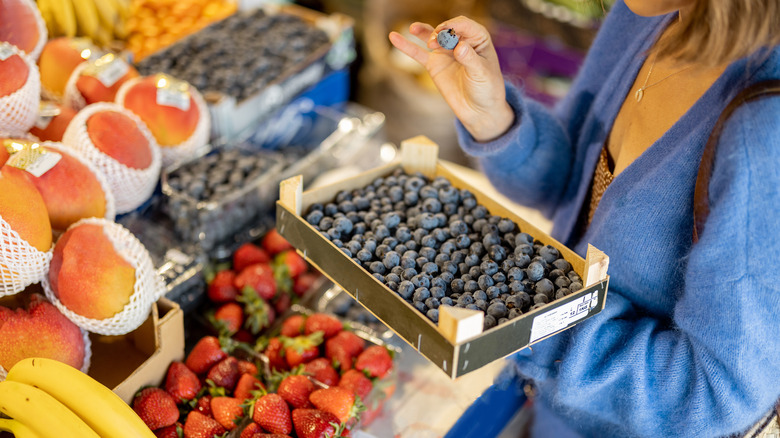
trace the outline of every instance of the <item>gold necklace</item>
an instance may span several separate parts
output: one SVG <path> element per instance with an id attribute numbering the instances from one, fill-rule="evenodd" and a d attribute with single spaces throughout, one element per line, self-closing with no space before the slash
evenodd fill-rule
<path id="1" fill-rule="evenodd" d="M 687 70 L 693 66 L 691 65 L 685 68 L 672 73 L 661 79 L 649 85 L 648 84 L 649 79 L 652 73 L 654 67 L 657 60 L 657 53 L 652 62 L 647 75 L 642 86 L 636 90 L 634 97 L 638 103 L 642 100 L 645 90 L 662 82 L 670 77 Z"/>

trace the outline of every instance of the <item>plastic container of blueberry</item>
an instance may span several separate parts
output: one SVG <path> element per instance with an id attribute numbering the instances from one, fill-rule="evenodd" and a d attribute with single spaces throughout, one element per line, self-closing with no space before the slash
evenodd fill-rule
<path id="1" fill-rule="evenodd" d="M 299 176 L 282 181 L 276 208 L 276 228 L 313 265 L 394 332 L 453 379 L 466 374 L 582 322 L 604 310 L 608 283 L 608 256 L 591 245 L 585 259 L 460 178 L 438 160 L 438 146 L 422 135 L 402 142 L 399 160 L 336 183 L 304 192 Z M 374 204 L 364 198 L 376 196 Z M 399 193 L 392 185 L 405 188 Z M 327 221 L 326 214 L 337 218 Z M 399 224 L 399 211 L 404 211 Z"/>
<path id="2" fill-rule="evenodd" d="M 280 153 L 237 147 L 228 149 L 215 149 L 206 154 L 189 161 L 164 169 L 162 174 L 163 210 L 173 223 L 173 228 L 179 237 L 186 242 L 195 243 L 206 251 L 231 238 L 253 222 L 273 213 L 273 207 L 277 194 L 276 183 L 284 165 Z"/>

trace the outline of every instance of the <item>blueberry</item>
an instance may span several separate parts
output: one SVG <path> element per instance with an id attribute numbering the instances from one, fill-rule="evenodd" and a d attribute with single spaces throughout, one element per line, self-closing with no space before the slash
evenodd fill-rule
<path id="1" fill-rule="evenodd" d="M 488 297 L 488 295 L 485 291 L 479 290 L 475 290 L 472 294 L 475 300 L 483 300 L 487 301 Z"/>
<path id="2" fill-rule="evenodd" d="M 524 272 L 521 268 L 517 267 L 513 267 L 508 270 L 506 277 L 510 282 L 523 280 L 524 276 Z"/>
<path id="3" fill-rule="evenodd" d="M 486 300 L 480 299 L 476 299 L 474 303 L 474 304 L 477 308 L 483 312 L 487 311 L 488 303 Z"/>
<path id="4" fill-rule="evenodd" d="M 426 288 L 430 287 L 430 281 L 429 277 L 422 274 L 419 274 L 414 276 L 411 280 L 415 287 L 416 288 Z"/>
<path id="5" fill-rule="evenodd" d="M 537 282 L 534 287 L 535 294 L 545 294 L 551 301 L 554 297 L 555 286 L 548 278 L 543 278 Z"/>
<path id="6" fill-rule="evenodd" d="M 312 210 L 306 217 L 307 222 L 312 225 L 318 225 L 324 216 L 323 212 L 320 210 Z"/>
<path id="7" fill-rule="evenodd" d="M 480 289 L 479 283 L 474 280 L 470 280 L 465 282 L 464 287 L 464 292 L 473 292 Z"/>
<path id="8" fill-rule="evenodd" d="M 544 268 L 542 264 L 537 261 L 534 261 L 529 264 L 526 270 L 526 275 L 528 279 L 535 282 L 541 280 L 544 275 Z"/>
<path id="9" fill-rule="evenodd" d="M 532 264 L 533 262 L 537 262 L 541 264 L 545 270 L 546 272 L 549 266 L 549 265 L 545 259 L 543 257 L 539 256 L 536 256 L 531 259 Z"/>
<path id="10" fill-rule="evenodd" d="M 530 310 L 534 310 L 542 308 L 547 304 L 545 303 L 541 303 L 541 302 L 533 305 Z"/>
<path id="11" fill-rule="evenodd" d="M 413 176 L 408 178 L 404 187 L 407 192 L 412 191 L 417 192 L 425 185 L 425 181 L 421 178 L 417 176 Z"/>
<path id="12" fill-rule="evenodd" d="M 385 277 L 386 285 L 388 288 L 394 291 L 397 291 L 398 287 L 398 283 L 397 282 L 388 280 L 387 277 Z"/>
<path id="13" fill-rule="evenodd" d="M 401 279 L 399 275 L 395 273 L 392 272 L 385 275 L 385 279 L 387 282 L 391 282 L 400 283 L 401 281 Z"/>
<path id="14" fill-rule="evenodd" d="M 352 258 L 352 252 L 348 249 L 344 247 L 341 247 L 340 250 L 349 257 Z"/>
<path id="15" fill-rule="evenodd" d="M 445 296 L 440 299 L 440 306 L 445 306 L 443 305 L 452 306 L 454 305 L 452 298 Z"/>
<path id="16" fill-rule="evenodd" d="M 353 229 L 353 225 L 352 221 L 347 218 L 342 216 L 335 219 L 332 228 L 338 231 L 343 234 L 347 234 L 351 233 Z"/>
<path id="17" fill-rule="evenodd" d="M 352 195 L 351 193 L 344 190 L 340 190 L 337 194 L 335 199 L 337 204 L 347 200 L 352 200 Z"/>
<path id="18" fill-rule="evenodd" d="M 533 255 L 533 248 L 531 245 L 524 243 L 520 243 L 522 244 L 517 245 L 514 250 L 515 257 L 517 258 L 523 255 L 526 255 L 530 257 Z"/>
<path id="19" fill-rule="evenodd" d="M 531 262 L 531 257 L 525 254 L 521 254 L 521 255 L 515 257 L 515 258 L 514 262 L 517 267 L 524 269 L 528 267 Z"/>
<path id="20" fill-rule="evenodd" d="M 370 206 L 370 202 L 366 197 L 360 196 L 358 196 L 353 198 L 353 203 L 358 211 L 363 211 L 367 210 Z"/>
<path id="21" fill-rule="evenodd" d="M 400 261 L 400 257 L 398 253 L 394 251 L 389 251 L 383 256 L 382 262 L 386 268 L 389 270 L 399 265 Z"/>
<path id="22" fill-rule="evenodd" d="M 475 300 L 474 299 L 471 294 L 465 293 L 459 296 L 457 301 L 459 305 L 464 306 L 471 304 L 473 304 Z"/>
<path id="23" fill-rule="evenodd" d="M 319 203 L 314 203 L 309 206 L 309 212 L 314 211 L 322 211 L 324 207 L 323 208 L 323 204 Z"/>
<path id="24" fill-rule="evenodd" d="M 334 221 L 332 217 L 324 216 L 320 222 L 319 221 L 318 227 L 324 232 L 328 230 L 332 227 Z"/>
<path id="25" fill-rule="evenodd" d="M 341 212 L 346 213 L 353 211 L 357 211 L 357 209 L 353 202 L 349 200 L 346 200 L 338 204 L 338 208 Z"/>
<path id="26" fill-rule="evenodd" d="M 439 213 L 442 208 L 442 204 L 438 199 L 434 198 L 428 198 L 423 201 L 421 207 L 423 212 L 435 213 Z"/>
<path id="27" fill-rule="evenodd" d="M 430 261 L 435 259 L 436 255 L 436 251 L 432 248 L 426 247 L 425 248 L 421 248 L 419 252 L 420 257 L 422 257 Z"/>
<path id="28" fill-rule="evenodd" d="M 383 239 L 390 236 L 390 232 L 388 228 L 383 224 L 377 227 L 374 231 L 374 233 L 377 239 Z"/>
<path id="29" fill-rule="evenodd" d="M 337 213 L 338 213 L 339 209 L 337 205 L 333 203 L 327 203 L 324 208 L 324 212 L 326 216 L 333 216 Z"/>
<path id="30" fill-rule="evenodd" d="M 362 248 L 368 251 L 372 254 L 374 253 L 377 247 L 377 243 L 375 239 L 371 238 L 367 238 L 364 243 Z"/>
<path id="31" fill-rule="evenodd" d="M 497 271 L 491 276 L 496 284 L 504 284 L 507 280 L 506 276 L 503 272 L 499 271 Z"/>
<path id="32" fill-rule="evenodd" d="M 413 267 L 412 267 L 404 269 L 402 274 L 402 278 L 406 280 L 410 280 L 419 274 L 418 273 Z"/>
<path id="33" fill-rule="evenodd" d="M 527 233 L 521 232 L 522 233 L 518 233 L 515 237 L 515 246 L 518 246 L 522 244 L 533 245 L 534 241 L 534 239 L 531 235 Z"/>
<path id="34" fill-rule="evenodd" d="M 475 219 L 481 219 L 485 218 L 488 214 L 487 208 L 482 205 L 478 205 L 472 209 L 471 212 Z"/>
<path id="35" fill-rule="evenodd" d="M 442 273 L 448 272 L 454 275 L 458 272 L 458 270 L 457 266 L 454 262 L 450 261 L 446 261 L 441 265 L 441 269 Z"/>
<path id="36" fill-rule="evenodd" d="M 391 273 L 399 276 L 400 277 L 402 275 L 404 268 L 400 266 L 394 266 L 390 271 Z"/>
<path id="37" fill-rule="evenodd" d="M 487 314 L 492 316 L 497 319 L 505 317 L 507 314 L 508 310 L 505 304 L 501 302 L 496 302 L 488 306 L 487 310 Z"/>
<path id="38" fill-rule="evenodd" d="M 573 282 L 578 282 L 582 283 L 581 277 L 574 271 L 570 271 L 566 274 L 572 281 Z"/>
<path id="39" fill-rule="evenodd" d="M 494 327 L 498 324 L 497 323 L 496 319 L 491 315 L 486 315 L 483 322 L 483 330 L 486 330 Z"/>
<path id="40" fill-rule="evenodd" d="M 406 242 L 412 238 L 412 234 L 409 228 L 405 226 L 401 226 L 397 228 L 395 233 L 395 237 L 398 241 L 402 243 Z"/>
<path id="41" fill-rule="evenodd" d="M 439 227 L 443 227 L 448 224 L 448 219 L 446 214 L 439 212 L 441 213 L 436 213 L 435 212 L 434 217 L 437 221 L 437 226 Z"/>
<path id="42" fill-rule="evenodd" d="M 398 244 L 398 240 L 393 237 L 388 237 L 382 240 L 382 245 L 386 245 L 387 246 L 391 249 L 395 249 L 395 248 Z"/>
<path id="43" fill-rule="evenodd" d="M 550 245 L 545 245 L 539 250 L 539 254 L 547 263 L 552 264 L 560 257 L 560 253 L 558 249 Z"/>
<path id="44" fill-rule="evenodd" d="M 374 252 L 375 256 L 381 259 L 384 258 L 387 253 L 392 251 L 388 245 L 381 244 L 376 247 L 376 248 Z"/>
<path id="45" fill-rule="evenodd" d="M 479 288 L 486 291 L 488 288 L 494 285 L 494 281 L 491 276 L 489 276 L 484 274 L 479 276 L 478 281 Z"/>
<path id="46" fill-rule="evenodd" d="M 438 226 L 438 220 L 432 213 L 427 212 L 419 214 L 421 215 L 418 218 L 418 226 L 425 230 L 432 230 Z"/>
<path id="47" fill-rule="evenodd" d="M 456 278 L 455 280 L 454 278 L 450 284 L 450 287 L 454 293 L 460 293 L 464 292 L 464 289 L 465 283 L 462 279 Z"/>
<path id="48" fill-rule="evenodd" d="M 545 304 L 549 303 L 549 298 L 544 294 L 537 294 L 533 296 L 533 302 L 536 304 Z"/>
<path id="49" fill-rule="evenodd" d="M 331 228 L 327 230 L 328 237 L 332 240 L 340 240 L 341 238 L 341 232 L 335 228 Z"/>
<path id="50" fill-rule="evenodd" d="M 427 235 L 423 237 L 421 241 L 421 245 L 424 247 L 432 248 L 436 248 L 438 246 L 438 242 L 435 237 L 431 235 Z"/>
<path id="51" fill-rule="evenodd" d="M 393 186 L 388 190 L 387 195 L 390 199 L 391 201 L 395 203 L 403 200 L 404 195 L 404 191 L 402 187 L 398 186 Z"/>
<path id="52" fill-rule="evenodd" d="M 486 291 L 487 297 L 492 300 L 493 299 L 499 298 L 501 293 L 499 287 L 495 286 L 489 286 Z"/>
<path id="53" fill-rule="evenodd" d="M 521 281 L 511 281 L 508 286 L 510 293 L 515 294 L 525 291 L 525 287 Z"/>
<path id="54" fill-rule="evenodd" d="M 547 276 L 550 280 L 555 281 L 559 278 L 558 277 L 564 276 L 567 280 L 572 281 L 567 277 L 565 276 L 564 272 L 561 270 L 556 268 L 556 269 L 551 270 L 547 275 Z"/>
<path id="55" fill-rule="evenodd" d="M 523 314 L 522 310 L 518 308 L 512 308 L 514 309 L 510 309 L 508 314 L 507 318 L 511 320 L 520 316 Z"/>
<path id="56" fill-rule="evenodd" d="M 400 254 L 402 254 L 408 251 L 408 247 L 406 245 L 402 244 L 399 244 L 395 246 L 394 250 Z"/>
<path id="57" fill-rule="evenodd" d="M 423 301 L 414 301 L 413 304 L 414 307 L 419 311 L 423 313 L 426 313 L 427 309 Z"/>
<path id="58" fill-rule="evenodd" d="M 383 274 L 386 272 L 386 268 L 382 262 L 378 261 L 372 261 L 369 266 L 369 270 L 373 273 Z"/>
<path id="59" fill-rule="evenodd" d="M 378 280 L 383 283 L 385 283 L 385 280 L 383 275 L 379 273 L 373 273 L 372 276 Z"/>
<path id="60" fill-rule="evenodd" d="M 499 268 L 497 263 L 495 261 L 489 260 L 485 260 L 487 261 L 483 261 L 480 265 L 480 269 L 483 274 L 489 275 L 491 276 L 497 272 Z"/>
<path id="61" fill-rule="evenodd" d="M 431 308 L 433 309 L 429 309 L 426 313 L 426 316 L 432 321 L 435 323 L 438 323 L 439 316 L 439 312 L 438 308 Z"/>
<path id="62" fill-rule="evenodd" d="M 449 227 L 449 231 L 452 236 L 457 236 L 464 235 L 468 233 L 468 226 L 464 221 L 460 220 L 455 220 L 457 221 L 452 222 Z"/>
<path id="63" fill-rule="evenodd" d="M 446 271 L 444 271 L 436 278 L 440 278 L 444 283 L 440 286 L 442 287 L 446 290 L 447 285 L 451 283 L 453 279 L 454 280 L 455 276 L 454 274 Z"/>
<path id="64" fill-rule="evenodd" d="M 583 288 L 583 287 L 582 283 L 573 281 L 569 286 L 569 289 L 573 292 L 575 292 Z"/>
<path id="65" fill-rule="evenodd" d="M 502 233 L 504 234 L 512 232 L 515 228 L 515 223 L 510 220 L 506 218 L 502 218 L 498 223 L 498 230 Z"/>
<path id="66" fill-rule="evenodd" d="M 419 196 L 418 192 L 414 191 L 406 191 L 404 194 L 404 202 L 407 206 L 411 206 L 416 205 L 419 201 Z"/>
<path id="67" fill-rule="evenodd" d="M 571 280 L 567 277 L 562 275 L 555 279 L 554 284 L 559 288 L 567 288 L 572 284 Z"/>
<path id="68" fill-rule="evenodd" d="M 457 246 L 451 238 L 443 243 L 442 244 L 439 248 L 439 252 L 442 254 L 449 255 L 456 250 Z"/>
<path id="69" fill-rule="evenodd" d="M 435 297 L 432 296 L 424 300 L 425 305 L 430 309 L 436 309 L 439 307 L 440 303 L 439 299 Z"/>
<path id="70" fill-rule="evenodd" d="M 382 218 L 384 226 L 388 228 L 388 229 L 392 229 L 398 226 L 401 222 L 401 218 L 398 213 L 392 212 L 384 215 Z"/>
<path id="71" fill-rule="evenodd" d="M 498 244 L 489 247 L 488 254 L 489 257 L 496 262 L 503 262 L 506 257 L 506 251 L 504 247 Z"/>
<path id="72" fill-rule="evenodd" d="M 438 198 L 438 190 L 432 186 L 430 185 L 426 185 L 422 187 L 421 187 L 419 192 L 420 198 L 424 200 L 425 199 Z"/>
<path id="73" fill-rule="evenodd" d="M 422 272 L 428 274 L 433 275 L 438 273 L 439 272 L 439 268 L 437 264 L 433 262 L 426 262 L 422 267 Z"/>
<path id="74" fill-rule="evenodd" d="M 410 300 L 415 290 L 415 288 L 411 281 L 404 280 L 399 283 L 397 292 L 400 296 L 406 300 Z"/>
<path id="75" fill-rule="evenodd" d="M 465 261 L 466 253 L 467 252 L 460 250 L 458 250 L 453 252 L 450 256 L 453 263 L 459 264 Z"/>
<path id="76" fill-rule="evenodd" d="M 457 247 L 461 249 L 469 248 L 471 244 L 471 239 L 465 234 L 461 234 L 456 236 L 456 238 L 455 242 Z"/>
<path id="77" fill-rule="evenodd" d="M 429 298 L 431 297 L 431 295 L 430 290 L 426 287 L 419 287 L 415 289 L 413 296 L 413 301 L 424 301 Z"/>
<path id="78" fill-rule="evenodd" d="M 429 290 L 431 294 L 431 297 L 438 299 L 439 299 L 443 298 L 446 294 L 445 288 L 444 288 L 437 286 L 432 286 Z"/>
<path id="79" fill-rule="evenodd" d="M 559 258 L 552 263 L 555 268 L 559 269 L 565 273 L 566 273 L 570 272 L 572 268 L 570 263 L 566 260 L 562 258 Z"/>
<path id="80" fill-rule="evenodd" d="M 469 268 L 468 275 L 474 278 L 477 278 L 482 275 L 482 272 L 479 266 L 471 266 L 473 267 Z"/>

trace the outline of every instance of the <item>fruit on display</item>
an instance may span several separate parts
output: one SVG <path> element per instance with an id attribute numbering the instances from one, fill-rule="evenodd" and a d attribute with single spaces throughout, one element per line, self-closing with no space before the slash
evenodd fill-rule
<path id="1" fill-rule="evenodd" d="M 214 92 L 233 97 L 240 101 L 254 95 L 317 52 L 326 48 L 330 40 L 325 32 L 309 24 L 295 15 L 283 13 L 266 14 L 261 8 L 249 11 L 240 11 L 164 49 L 146 57 L 137 63 L 138 70 L 144 75 L 162 72 L 188 82 L 203 93 Z"/>
<path id="2" fill-rule="evenodd" d="M 89 223 L 82 223 L 70 227 L 57 241 L 52 258 L 48 276 L 52 291 L 65 307 L 78 315 L 88 318 L 99 320 L 110 318 L 124 309 L 133 293 L 136 279 L 136 269 L 123 255 L 101 225 Z"/>
<path id="3" fill-rule="evenodd" d="M 0 170 L 0 217 L 18 234 L 20 238 L 39 251 L 44 252 L 48 251 L 52 245 L 52 231 L 45 203 L 41 195 L 24 171 L 6 163 Z M 5 240 L 0 243 L 0 248 L 5 256 L 17 251 L 15 242 Z"/>
<path id="4" fill-rule="evenodd" d="M 0 41 L 5 41 L 17 47 L 34 58 L 38 56 L 43 39 L 44 42 L 47 38 L 46 28 L 39 28 L 39 23 L 42 19 L 34 1 L 30 0 L 2 0 L 0 3 Z"/>
<path id="5" fill-rule="evenodd" d="M 484 328 L 488 329 L 582 289 L 582 280 L 556 247 L 541 243 L 510 220 L 490 213 L 468 190 L 455 188 L 446 178 L 440 177 L 431 180 L 420 174 L 408 175 L 399 169 L 390 175 L 378 178 L 366 187 L 340 192 L 331 202 L 312 204 L 304 215 L 307 222 L 379 281 L 395 292 L 433 322 L 438 322 L 439 305 L 447 305 L 485 312 Z"/>
<path id="6" fill-rule="evenodd" d="M 155 137 L 159 145 L 163 148 L 177 146 L 192 137 L 202 117 L 208 117 L 208 114 L 201 114 L 193 96 L 197 91 L 187 83 L 165 75 L 160 74 L 144 77 L 132 83 L 124 93 L 121 104 L 141 118 Z"/>
<path id="7" fill-rule="evenodd" d="M 45 101 L 41 103 L 41 109 L 37 120 L 34 126 L 30 129 L 30 133 L 40 140 L 45 141 L 61 142 L 66 128 L 77 112 L 76 110 L 67 106 L 57 103 L 49 101 Z"/>
<path id="8" fill-rule="evenodd" d="M 66 101 L 70 101 L 75 108 L 80 108 L 76 102 L 82 99 L 85 105 L 101 102 L 114 102 L 119 89 L 126 81 L 139 76 L 138 71 L 124 59 L 112 53 L 108 53 L 98 58 L 86 61 L 78 71 L 75 86 L 78 96 L 69 96 L 66 89 Z"/>
<path id="9" fill-rule="evenodd" d="M 108 110 L 97 112 L 89 117 L 86 122 L 86 130 L 93 145 L 99 150 L 123 165 L 135 169 L 146 169 L 152 164 L 153 157 L 151 146 L 147 138 L 139 128 L 137 122 L 121 112 Z"/>
<path id="10" fill-rule="evenodd" d="M 121 40 L 127 36 L 126 24 L 129 14 L 129 0 L 37 0 L 37 4 L 49 33 L 53 37 L 65 36 L 70 37 L 78 36 L 87 38 L 99 45 L 104 46 L 115 40 Z"/>
<path id="11" fill-rule="evenodd" d="M 82 426 L 79 434 L 71 435 L 85 437 L 91 436 L 112 437 L 155 437 L 129 405 L 107 387 L 88 375 L 71 366 L 55 360 L 37 357 L 22 360 L 9 370 L 5 382 L 32 387 L 33 385 L 86 426 L 86 431 Z M 47 430 L 38 436 L 44 437 L 67 436 L 66 432 L 73 429 L 58 429 L 55 423 L 47 423 L 49 416 L 55 416 L 55 411 L 50 414 L 40 411 L 47 407 L 31 402 L 27 408 L 33 421 Z M 68 420 L 67 427 L 76 422 L 72 420 L 72 416 L 58 411 L 55 420 Z M 34 424 L 23 423 L 33 428 Z M 13 419 L 18 417 L 9 414 Z"/>
<path id="12" fill-rule="evenodd" d="M 0 52 L 0 97 L 8 96 L 16 92 L 22 88 L 27 81 L 30 71 L 29 67 L 23 58 L 18 54 L 8 52 L 9 56 L 5 57 Z M 0 46 L 0 51 L 3 51 L 2 46 Z"/>
<path id="13" fill-rule="evenodd" d="M 2 167 L 6 162 L 10 156 L 9 152 L 4 145 L 6 141 L 11 139 L 8 139 L 0 138 L 0 142 L 2 142 L 4 147 L 0 147 L 0 167 Z"/>
<path id="14" fill-rule="evenodd" d="M 182 0 L 178 1 L 162 0 L 132 0 L 131 5 L 131 15 L 127 23 L 127 47 L 134 55 L 136 59 L 140 59 L 173 43 L 185 36 L 201 29 L 209 24 L 233 14 L 237 10 L 238 2 L 233 0 Z"/>
<path id="15" fill-rule="evenodd" d="M 78 369 L 84 367 L 88 353 L 82 330 L 72 322 L 41 294 L 31 293 L 23 299 L 26 303 L 14 309 L 6 306 L 0 306 L 0 365 L 5 370 L 9 370 L 19 362 L 27 358 L 35 357 L 48 358 L 62 362 Z"/>
<path id="16" fill-rule="evenodd" d="M 62 98 L 65 94 L 66 86 L 73 71 L 83 62 L 102 56 L 102 51 L 87 38 L 79 37 L 56 37 L 47 41 L 43 48 L 37 63 L 39 68 L 42 91 L 54 98 Z"/>
<path id="17" fill-rule="evenodd" d="M 171 395 L 163 389 L 155 387 L 147 387 L 138 392 L 134 397 L 132 401 L 132 408 L 149 428 L 149 429 L 154 430 L 173 425 L 178 421 L 179 413 L 176 403 Z"/>

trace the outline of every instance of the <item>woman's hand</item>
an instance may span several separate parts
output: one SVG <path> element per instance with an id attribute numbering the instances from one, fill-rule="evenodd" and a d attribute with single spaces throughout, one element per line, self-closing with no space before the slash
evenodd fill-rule
<path id="1" fill-rule="evenodd" d="M 513 123 L 515 115 L 506 100 L 504 82 L 496 53 L 489 34 L 485 27 L 468 18 L 462 16 L 443 22 L 435 28 L 423 23 L 413 23 L 410 27 L 410 33 L 426 42 L 430 52 L 411 42 L 397 32 L 390 32 L 389 39 L 393 45 L 425 67 L 445 100 L 465 127 L 477 141 L 483 142 L 495 139 L 505 133 Z M 441 48 L 437 42 L 436 37 L 439 32 L 451 28 L 459 37 L 459 42 L 452 51 Z"/>

